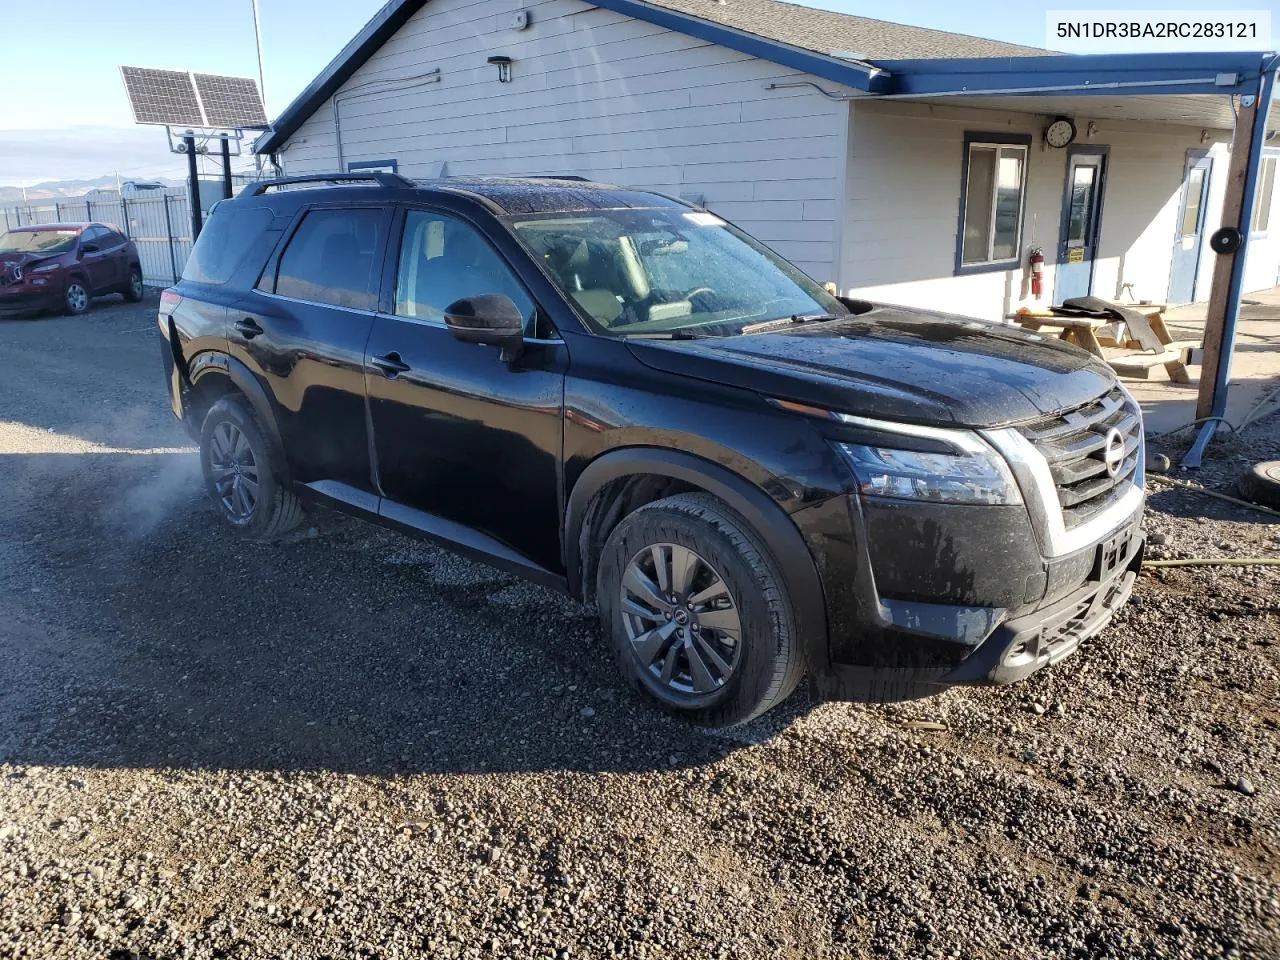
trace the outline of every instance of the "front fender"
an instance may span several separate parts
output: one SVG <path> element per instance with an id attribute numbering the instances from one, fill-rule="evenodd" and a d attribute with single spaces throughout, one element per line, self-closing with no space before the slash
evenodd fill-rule
<path id="1" fill-rule="evenodd" d="M 771 553 L 792 605 L 798 636 L 811 668 L 824 669 L 828 661 L 826 604 L 821 581 L 812 556 L 799 529 L 784 510 L 759 487 L 726 468 L 691 454 L 656 447 L 634 447 L 613 450 L 600 455 L 583 469 L 567 498 L 562 542 L 571 592 L 589 597 L 589 585 L 584 583 L 582 531 L 592 500 L 609 482 L 633 475 L 655 475 L 678 480 L 712 493 L 745 519 Z"/>

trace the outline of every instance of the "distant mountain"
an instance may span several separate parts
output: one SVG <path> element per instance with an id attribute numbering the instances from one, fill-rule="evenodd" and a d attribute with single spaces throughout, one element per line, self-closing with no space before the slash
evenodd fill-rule
<path id="1" fill-rule="evenodd" d="M 73 179 L 42 182 L 26 188 L 26 197 L 29 202 L 54 199 L 78 197 L 94 189 L 115 189 L 118 181 L 113 174 L 92 179 Z M 23 191 L 21 187 L 0 186 L 0 204 L 23 203 Z M 182 185 L 184 181 L 161 177 L 151 178 L 168 186 Z"/>

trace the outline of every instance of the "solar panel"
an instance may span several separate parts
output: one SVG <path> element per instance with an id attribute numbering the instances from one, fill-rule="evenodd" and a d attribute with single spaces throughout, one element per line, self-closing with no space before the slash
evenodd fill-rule
<path id="1" fill-rule="evenodd" d="M 252 79 L 239 77 L 213 75 L 197 73 L 194 77 L 195 86 L 203 105 L 206 122 L 205 126 L 224 128 L 268 127 L 268 122 L 257 84 Z"/>
<path id="2" fill-rule="evenodd" d="M 121 70 L 136 123 L 199 127 L 205 123 L 190 74 L 186 72 L 122 66 Z"/>

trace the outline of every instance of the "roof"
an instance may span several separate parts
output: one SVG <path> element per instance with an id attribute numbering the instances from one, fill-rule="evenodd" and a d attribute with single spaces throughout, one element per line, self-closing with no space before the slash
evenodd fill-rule
<path id="1" fill-rule="evenodd" d="M 650 208 L 664 206 L 683 206 L 679 202 L 655 193 L 630 188 L 584 180 L 578 177 L 451 177 L 416 181 L 417 187 L 478 195 L 510 215 L 626 208 Z"/>
<path id="2" fill-rule="evenodd" d="M 851 54 L 862 60 L 1041 56 L 1050 53 L 1043 49 L 830 11 L 776 0 L 647 0 L 652 4 L 801 48 L 825 54 Z"/>
<path id="3" fill-rule="evenodd" d="M 876 96 L 1025 95 L 1034 92 L 1078 92 L 1087 96 L 1112 91 L 1123 94 L 1206 94 L 1218 96 L 1256 92 L 1263 59 L 1259 53 L 1157 54 L 1073 56 L 991 40 L 826 11 L 778 0 L 593 0 L 596 6 L 639 19 Z M 429 0 L 389 0 L 277 119 L 272 129 L 253 145 L 257 153 L 273 153 Z"/>
<path id="4" fill-rule="evenodd" d="M 694 34 L 840 82 L 851 79 L 822 70 L 819 61 L 832 59 L 833 54 L 855 55 L 862 59 L 903 59 L 1045 55 L 1047 51 L 986 39 L 828 11 L 777 0 L 656 0 L 597 0 L 597 5 L 691 34 L 691 20 L 726 28 L 723 35 Z M 262 154 L 278 148 L 295 130 L 429 0 L 390 0 L 285 110 L 254 148 Z M 779 49 L 746 49 L 726 35 L 739 32 L 809 53 L 808 57 L 781 59 Z M 849 64 L 838 62 L 842 72 L 849 71 Z M 854 83 L 865 90 L 867 84 Z"/>
<path id="5" fill-rule="evenodd" d="M 92 226 L 105 226 L 95 221 L 88 221 L 84 222 L 46 223 L 22 225 L 10 228 L 8 232 L 70 231 L 79 231 Z"/>
<path id="6" fill-rule="evenodd" d="M 657 193 L 588 180 L 575 176 L 541 176 L 519 177 L 485 176 L 451 177 L 415 180 L 397 176 L 347 184 L 322 174 L 270 179 L 249 184 L 236 199 L 268 198 L 267 206 L 292 208 L 323 199 L 332 200 L 334 190 L 355 190 L 361 201 L 376 198 L 404 200 L 416 193 L 431 192 L 452 194 L 480 200 L 494 213 L 511 215 L 578 212 L 597 210 L 644 209 L 673 206 L 686 207 L 685 203 Z M 287 185 L 291 188 L 282 192 L 269 192 L 273 185 Z"/>

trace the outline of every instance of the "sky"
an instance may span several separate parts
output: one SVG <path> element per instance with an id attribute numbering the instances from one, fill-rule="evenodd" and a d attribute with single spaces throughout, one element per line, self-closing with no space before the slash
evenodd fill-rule
<path id="1" fill-rule="evenodd" d="M 34 7 L 23 0 L 0 0 L 0 20 L 5 26 L 0 62 L 0 89 L 5 107 L 0 113 L 0 185 L 28 185 L 45 180 L 89 178 L 116 173 L 125 178 L 185 175 L 185 160 L 169 152 L 163 128 L 134 126 L 118 70 L 121 64 L 257 77 L 251 0 L 59 0 Z M 1066 3 L 1061 0 L 981 0 L 898 0 L 893 5 L 852 0 L 804 0 L 812 6 L 1036 46 L 1044 46 L 1046 9 L 1158 9 L 1271 8 L 1273 27 L 1280 30 L 1280 0 L 1176 0 Z M 380 0 L 260 0 L 268 116 L 277 116 L 382 5 Z"/>

